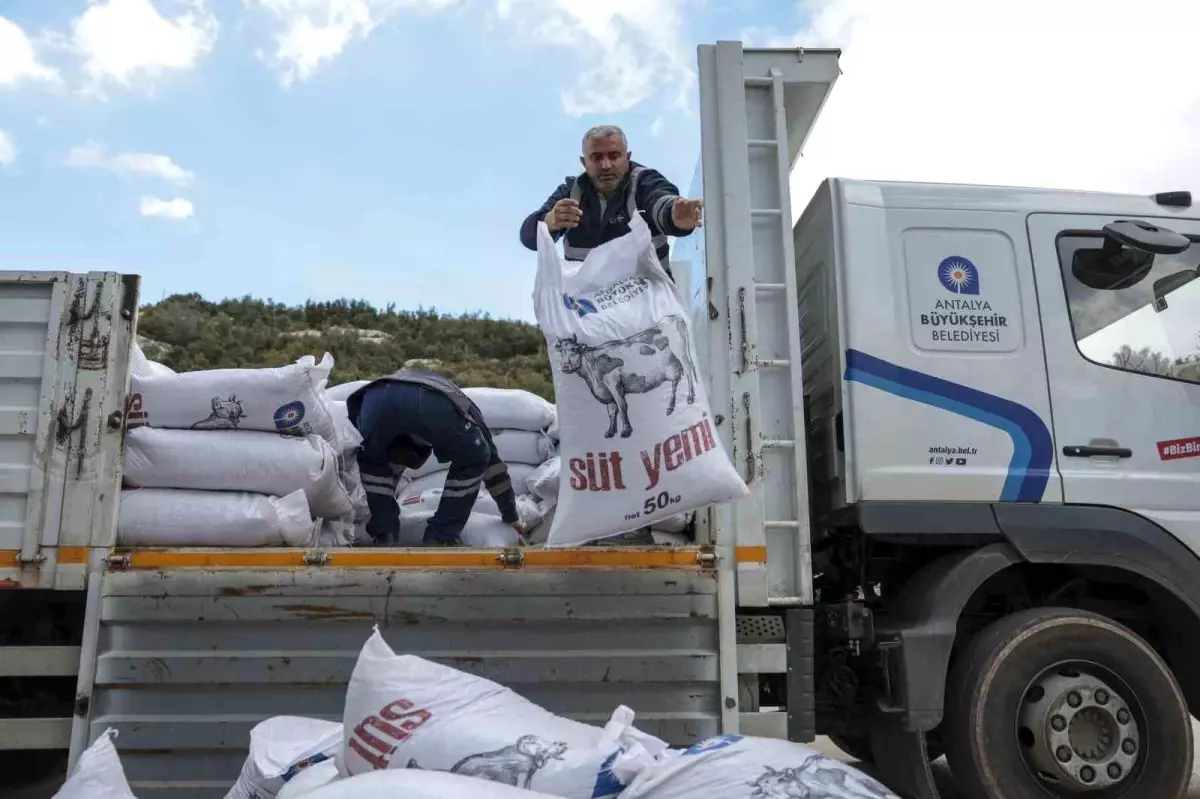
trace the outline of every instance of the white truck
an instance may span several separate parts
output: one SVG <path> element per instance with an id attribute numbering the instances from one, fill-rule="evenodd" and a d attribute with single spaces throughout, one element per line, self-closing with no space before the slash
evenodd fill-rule
<path id="1" fill-rule="evenodd" d="M 221 797 L 238 772 L 252 725 L 274 714 L 340 718 L 346 682 L 361 644 L 377 623 L 393 646 L 488 676 L 562 715 L 600 721 L 620 702 L 637 709 L 640 727 L 680 744 L 723 731 L 807 741 L 826 733 L 906 797 L 936 797 L 929 761 L 944 751 L 963 793 L 971 799 L 1090 795 L 1170 799 L 1184 795 L 1192 767 L 1190 711 L 1200 705 L 1200 293 L 1200 212 L 1182 191 L 1149 197 L 988 187 L 826 180 L 794 226 L 788 177 L 839 71 L 837 50 L 754 50 L 727 41 L 699 48 L 702 154 L 695 190 L 707 199 L 704 233 L 676 242 L 675 271 L 689 302 L 719 433 L 753 496 L 700 514 L 695 547 L 482 551 L 115 548 L 125 421 L 140 410 L 129 395 L 129 352 L 136 325 L 138 278 L 116 274 L 0 273 L 0 576 L 1 696 L 11 700 L 0 724 L 2 749 L 70 749 L 72 759 L 105 728 L 117 727 L 125 766 L 138 797 Z"/>

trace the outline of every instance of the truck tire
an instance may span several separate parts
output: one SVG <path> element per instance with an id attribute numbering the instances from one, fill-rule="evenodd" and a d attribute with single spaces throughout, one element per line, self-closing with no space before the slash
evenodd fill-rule
<path id="1" fill-rule="evenodd" d="M 1192 772 L 1193 742 L 1189 710 L 1178 685 L 1166 664 L 1145 641 L 1127 628 L 1099 614 L 1064 608 L 1040 608 L 1005 616 L 978 634 L 956 660 L 949 676 L 942 738 L 951 770 L 966 799 L 1041 799 L 1090 795 L 1126 799 L 1184 799 Z"/>

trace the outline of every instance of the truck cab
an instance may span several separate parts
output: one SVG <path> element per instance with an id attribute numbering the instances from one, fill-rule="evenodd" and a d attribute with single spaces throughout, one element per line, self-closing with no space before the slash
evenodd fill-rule
<path id="1" fill-rule="evenodd" d="M 722 439 L 752 490 L 751 500 L 712 512 L 739 546 L 763 546 L 764 563 L 737 563 L 738 643 L 747 649 L 775 635 L 788 647 L 786 675 L 739 674 L 743 705 L 785 701 L 788 737 L 806 741 L 819 732 L 876 767 L 887 785 L 907 796 L 937 796 L 928 762 L 943 753 L 967 797 L 1062 796 L 1098 791 L 1125 796 L 1182 796 L 1191 774 L 1190 711 L 1200 699 L 1190 638 L 1197 633 L 1200 574 L 1195 525 L 1200 513 L 1200 459 L 1196 458 L 1200 324 L 1200 213 L 1185 191 L 1143 196 L 1031 189 L 827 179 L 810 200 L 791 193 L 805 141 L 839 72 L 820 70 L 830 51 L 752 51 L 730 42 L 700 49 L 703 152 L 691 194 L 707 198 L 704 242 L 680 241 L 671 256 L 692 264 L 687 279 L 695 329 L 704 331 L 711 396 L 725 398 Z"/>

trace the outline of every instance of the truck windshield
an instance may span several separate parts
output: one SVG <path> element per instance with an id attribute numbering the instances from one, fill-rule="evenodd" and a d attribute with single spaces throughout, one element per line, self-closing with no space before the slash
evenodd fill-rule
<path id="1" fill-rule="evenodd" d="M 1097 290 L 1083 285 L 1072 275 L 1071 266 L 1074 252 L 1081 247 L 1094 248 L 1101 246 L 1103 237 L 1097 235 L 1061 235 L 1058 240 L 1058 252 L 1076 342 L 1082 354 L 1090 360 L 1105 365 L 1200 383 L 1200 279 L 1193 280 L 1166 294 L 1161 301 L 1155 295 L 1155 282 L 1171 275 L 1200 266 L 1200 241 L 1180 255 L 1157 255 L 1150 273 L 1136 285 L 1115 291 Z"/>

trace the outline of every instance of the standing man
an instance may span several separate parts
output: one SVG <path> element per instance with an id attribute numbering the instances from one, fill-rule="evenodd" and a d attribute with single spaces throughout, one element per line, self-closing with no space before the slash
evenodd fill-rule
<path id="1" fill-rule="evenodd" d="M 629 233 L 629 221 L 634 213 L 641 213 L 651 232 L 654 247 L 661 263 L 670 276 L 667 236 L 686 237 L 701 225 L 703 200 L 681 198 L 678 188 L 655 170 L 632 161 L 625 134 L 618 126 L 604 125 L 591 128 L 583 137 L 581 162 L 586 172 L 576 177 L 568 177 L 539 209 L 525 218 L 520 231 L 521 242 L 530 250 L 537 250 L 537 223 L 544 220 L 556 241 L 565 234 L 564 255 L 567 260 L 583 261 L 592 248 Z"/>
<path id="2" fill-rule="evenodd" d="M 432 453 L 441 463 L 450 462 L 438 509 L 425 525 L 424 546 L 460 546 L 460 536 L 475 503 L 481 485 L 485 485 L 499 507 L 504 521 L 522 534 L 524 530 L 516 507 L 515 494 L 506 466 L 500 458 L 484 418 L 478 407 L 452 382 L 437 374 L 415 370 L 402 370 L 374 381 L 352 393 L 347 400 L 348 416 L 364 438 L 357 459 L 371 514 L 366 530 L 377 547 L 391 544 L 399 535 L 399 509 L 395 495 L 398 482 L 406 469 L 420 467 Z"/>

